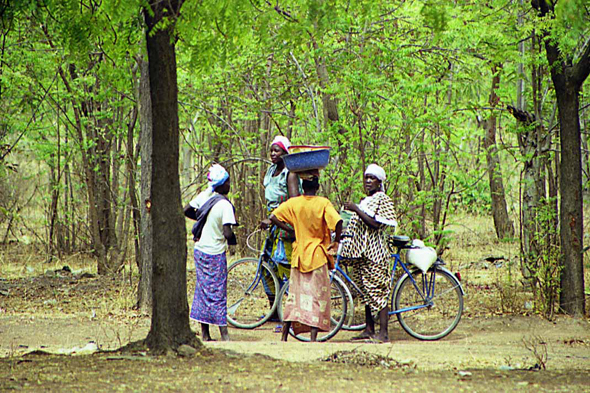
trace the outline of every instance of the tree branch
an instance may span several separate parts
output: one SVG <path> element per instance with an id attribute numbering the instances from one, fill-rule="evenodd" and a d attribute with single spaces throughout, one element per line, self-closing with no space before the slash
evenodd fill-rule
<path id="1" fill-rule="evenodd" d="M 581 87 L 584 82 L 590 73 L 590 39 L 588 39 L 585 44 L 583 49 L 582 54 L 577 64 L 574 65 L 572 72 L 572 77 L 573 81 L 577 87 Z"/>

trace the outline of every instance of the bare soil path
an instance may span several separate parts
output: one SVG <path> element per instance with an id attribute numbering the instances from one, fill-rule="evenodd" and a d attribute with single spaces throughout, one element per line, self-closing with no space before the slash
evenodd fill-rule
<path id="1" fill-rule="evenodd" d="M 436 342 L 420 342 L 408 336 L 399 328 L 392 331 L 392 343 L 384 344 L 350 342 L 351 332 L 340 332 L 331 342 L 311 344 L 294 341 L 281 343 L 272 323 L 254 330 L 229 330 L 233 341 L 205 343 L 206 348 L 228 350 L 190 361 L 179 358 L 149 362 L 134 360 L 116 362 L 128 372 L 115 376 L 123 370 L 112 370 L 113 361 L 99 355 L 49 357 L 37 355 L 23 355 L 39 349 L 52 353 L 82 352 L 91 341 L 104 349 L 114 349 L 127 342 L 145 337 L 150 321 L 144 317 L 131 322 L 76 316 L 57 318 L 27 315 L 5 315 L 0 318 L 0 375 L 0 388 L 54 388 L 67 390 L 85 387 L 84 379 L 98 388 L 124 386 L 134 390 L 149 389 L 135 374 L 155 376 L 155 383 L 177 390 L 190 390 L 194 383 L 209 387 L 213 390 L 290 390 L 297 387 L 298 374 L 301 378 L 299 382 L 310 388 L 321 387 L 338 390 L 353 387 L 362 387 L 385 391 L 400 386 L 412 389 L 445 391 L 460 388 L 499 391 L 507 388 L 525 391 L 532 388 L 550 391 L 590 391 L 590 327 L 588 321 L 563 318 L 552 323 L 536 317 L 510 316 L 464 319 L 454 333 L 446 339 Z M 354 364 L 331 364 L 319 362 L 335 355 Z M 546 349 L 546 370 L 528 371 L 536 366 Z M 80 371 L 64 375 L 61 366 Z M 176 369 L 183 377 L 176 379 L 168 374 Z M 371 364 L 371 355 L 380 355 L 375 359 L 383 364 Z M 101 378 L 87 368 L 104 371 Z M 312 377 L 314 370 L 324 370 L 322 376 Z M 169 364 L 169 368 L 157 368 L 155 364 Z M 214 376 L 225 383 L 217 386 Z"/>
<path id="2" fill-rule="evenodd" d="M 114 350 L 129 342 L 144 339 L 149 329 L 150 318 L 137 314 L 123 304 L 134 295 L 121 293 L 121 284 L 110 278 L 86 278 L 64 275 L 2 281 L 0 300 L 0 391 L 14 389 L 36 391 L 85 391 L 90 390 L 241 391 L 318 390 L 343 391 L 354 389 L 389 391 L 395 389 L 425 391 L 507 391 L 590 391 L 590 322 L 586 319 L 560 317 L 551 322 L 533 315 L 474 313 L 476 305 L 469 305 L 457 329 L 445 339 L 435 342 L 421 342 L 410 337 L 396 324 L 391 327 L 391 343 L 350 342 L 353 332 L 342 331 L 329 342 L 312 344 L 291 340 L 285 344 L 279 341 L 280 335 L 273 332 L 275 324 L 269 323 L 255 330 L 230 329 L 231 342 L 205 342 L 205 349 L 193 357 L 168 356 L 155 358 L 142 354 L 128 355 L 104 352 L 81 356 L 66 356 L 54 354 L 81 354 L 97 347 L 105 351 Z M 213 337 L 218 339 L 218 331 L 213 328 Z"/>

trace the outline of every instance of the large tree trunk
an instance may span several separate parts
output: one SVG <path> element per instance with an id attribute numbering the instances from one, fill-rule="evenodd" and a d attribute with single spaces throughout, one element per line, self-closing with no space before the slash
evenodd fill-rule
<path id="1" fill-rule="evenodd" d="M 567 313 L 578 316 L 584 315 L 585 309 L 584 280 L 583 268 L 583 221 L 581 153 L 579 111 L 579 95 L 580 89 L 590 72 L 590 42 L 586 41 L 580 55 L 577 59 L 577 64 L 573 62 L 573 54 L 564 53 L 558 48 L 556 40 L 552 39 L 548 31 L 544 31 L 544 40 L 547 57 L 556 94 L 559 116 L 561 149 L 560 182 L 561 197 L 560 204 L 560 236 L 561 240 L 563 268 L 561 275 L 560 307 Z M 555 17 L 555 2 L 548 2 L 544 0 L 532 0 L 531 5 L 543 16 Z"/>
<path id="2" fill-rule="evenodd" d="M 561 192 L 560 215 L 560 231 L 563 261 L 563 268 L 561 278 L 560 307 L 569 314 L 584 316 L 585 308 L 583 264 L 583 214 L 582 191 L 580 130 L 578 113 L 579 107 L 579 88 L 569 83 L 562 83 L 561 78 L 554 78 L 559 111 L 561 151 L 561 167 L 560 188 Z"/>
<path id="3" fill-rule="evenodd" d="M 490 116 L 483 123 L 483 127 L 486 133 L 484 140 L 484 147 L 486 151 L 487 167 L 491 197 L 491 206 L 494 223 L 498 239 L 510 238 L 514 236 L 514 228 L 513 223 L 509 218 L 505 196 L 505 192 L 496 142 L 496 128 L 497 120 L 493 108 Z M 500 66 L 495 66 L 491 68 L 493 73 L 492 86 L 489 101 L 491 107 L 495 108 L 499 101 L 499 98 L 496 93 L 500 81 L 499 70 Z"/>
<path id="4" fill-rule="evenodd" d="M 148 211 L 152 185 L 151 177 L 152 169 L 152 119 L 148 63 L 143 58 L 138 60 L 140 64 L 140 82 L 139 91 L 140 113 L 140 139 L 141 161 L 141 201 L 139 204 L 140 215 L 141 219 L 140 224 L 140 264 L 138 265 L 140 278 L 138 289 L 138 309 L 145 313 L 151 313 L 152 307 L 152 239 L 153 235 L 152 222 L 149 218 Z"/>
<path id="5" fill-rule="evenodd" d="M 144 12 L 147 28 L 146 34 L 152 119 L 151 152 L 150 158 L 152 163 L 150 196 L 147 201 L 149 205 L 147 218 L 152 224 L 152 297 L 153 305 L 150 331 L 146 339 L 147 346 L 156 353 L 174 349 L 185 343 L 194 345 L 199 343 L 189 325 L 189 312 L 186 285 L 186 265 L 187 257 L 185 221 L 182 210 L 179 177 L 179 143 L 177 81 L 173 18 L 177 17 L 182 1 L 174 1 L 162 2 L 158 0 L 152 0 L 150 4 L 151 10 Z M 155 28 L 160 21 L 165 22 Z"/>

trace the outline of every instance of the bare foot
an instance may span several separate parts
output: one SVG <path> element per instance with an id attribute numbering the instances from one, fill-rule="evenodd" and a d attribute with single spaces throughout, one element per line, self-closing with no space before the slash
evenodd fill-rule
<path id="1" fill-rule="evenodd" d="M 388 336 L 389 335 L 380 333 L 371 338 L 375 341 L 381 343 L 385 343 L 389 342 Z"/>
<path id="2" fill-rule="evenodd" d="M 360 334 L 351 338 L 351 340 L 355 341 L 358 340 L 363 340 L 370 339 L 374 337 L 374 332 L 370 332 L 365 330 Z"/>
<path id="3" fill-rule="evenodd" d="M 289 334 L 289 331 L 291 326 L 291 322 L 285 322 L 287 323 L 283 324 L 282 330 L 282 334 L 281 341 L 286 342 L 288 338 Z"/>
<path id="4" fill-rule="evenodd" d="M 219 328 L 222 342 L 223 341 L 230 341 L 230 339 L 227 326 L 220 326 Z"/>

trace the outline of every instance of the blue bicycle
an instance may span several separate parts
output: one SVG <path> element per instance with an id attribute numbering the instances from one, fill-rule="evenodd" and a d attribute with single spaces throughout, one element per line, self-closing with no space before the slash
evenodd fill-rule
<path id="1" fill-rule="evenodd" d="M 395 315 L 403 329 L 411 336 L 421 340 L 438 340 L 450 334 L 459 323 L 463 310 L 463 301 L 464 291 L 458 278 L 444 267 L 444 261 L 438 256 L 432 266 L 425 272 L 403 261 L 400 255 L 401 251 L 416 248 L 410 244 L 410 238 L 406 236 L 392 236 L 390 240 L 393 247 L 397 248 L 397 252 L 392 254 L 391 285 L 393 287 L 389 315 Z M 318 341 L 325 341 L 337 334 L 340 329 L 351 330 L 361 330 L 365 328 L 364 315 L 364 307 L 359 300 L 363 297 L 362 291 L 349 275 L 347 267 L 342 265 L 341 242 L 336 261 L 335 268 L 331 273 L 332 287 L 332 323 L 331 330 L 318 335 Z M 279 296 L 278 313 L 282 316 L 282 304 L 288 293 L 288 286 L 285 284 Z M 308 337 L 294 334 L 291 329 L 291 335 L 300 341 L 309 341 Z M 395 281 L 397 266 L 402 268 L 402 275 Z M 358 312 L 359 307 L 363 312 Z"/>
<path id="2" fill-rule="evenodd" d="M 273 258 L 273 249 L 278 231 L 274 226 L 269 231 L 263 242 L 253 240 L 264 232 L 257 230 L 249 235 L 246 242 L 251 250 L 259 252 L 258 258 L 242 258 L 229 266 L 227 280 L 227 319 L 230 324 L 238 328 L 249 329 L 257 328 L 270 320 L 273 315 L 282 321 L 282 309 L 279 305 L 281 299 L 285 297 L 288 292 L 288 279 L 284 276 L 278 277 L 276 273 L 278 269 L 277 263 Z M 321 341 L 325 341 L 334 335 L 342 326 L 347 313 L 346 302 L 342 300 L 346 295 L 344 285 L 338 277 L 331 281 L 331 310 L 332 330 L 327 334 L 321 333 L 317 339 Z M 309 340 L 308 335 L 303 335 L 298 338 L 304 341 Z M 263 243 L 262 248 L 250 243 Z"/>
<path id="3" fill-rule="evenodd" d="M 416 248 L 410 244 L 410 238 L 406 236 L 392 236 L 390 240 L 393 247 L 397 248 L 397 252 L 392 255 L 391 284 L 393 288 L 390 300 L 390 310 L 389 315 L 396 315 L 397 319 L 404 330 L 411 336 L 421 340 L 438 340 L 450 334 L 457 327 L 462 315 L 464 302 L 463 297 L 465 293 L 458 278 L 444 267 L 444 262 L 439 256 L 433 265 L 425 272 L 403 261 L 400 255 L 401 251 Z M 332 273 L 332 279 L 338 279 L 345 284 L 347 307 L 347 313 L 346 322 L 342 328 L 350 330 L 361 330 L 365 328 L 364 317 L 364 307 L 359 303 L 363 295 L 361 290 L 348 274 L 347 267 L 342 267 L 342 258 L 339 250 L 335 268 Z M 398 266 L 402 267 L 403 273 L 395 283 L 395 273 Z M 355 312 L 362 307 L 363 313 Z M 362 314 L 362 322 L 359 318 Z"/>
<path id="4" fill-rule="evenodd" d="M 278 231 L 270 230 L 259 251 L 259 258 L 242 258 L 229 266 L 227 280 L 227 302 L 228 312 L 227 319 L 230 324 L 238 328 L 253 329 L 262 325 L 270 319 L 277 307 L 277 295 L 284 281 L 279 279 L 275 273 L 276 265 L 272 258 L 272 249 Z M 250 244 L 251 238 L 262 231 L 256 230 L 247 239 L 247 246 L 256 251 Z"/>

